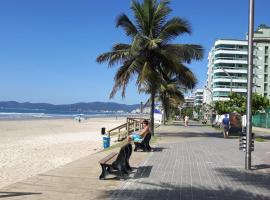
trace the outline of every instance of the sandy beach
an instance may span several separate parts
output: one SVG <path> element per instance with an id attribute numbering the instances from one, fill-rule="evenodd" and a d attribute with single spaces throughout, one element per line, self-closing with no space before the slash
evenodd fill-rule
<path id="1" fill-rule="evenodd" d="M 102 144 L 101 127 L 105 127 L 108 130 L 117 126 L 125 122 L 126 118 L 90 118 L 80 123 L 72 119 L 23 120 L 0 121 L 0 188 L 24 179 L 49 170 L 96 152 L 102 149 Z"/>

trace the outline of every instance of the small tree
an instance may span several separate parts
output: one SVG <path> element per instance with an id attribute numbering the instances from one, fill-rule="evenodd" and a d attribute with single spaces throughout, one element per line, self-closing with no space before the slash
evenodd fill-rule
<path id="1" fill-rule="evenodd" d="M 214 108 L 217 112 L 219 114 L 223 114 L 233 112 L 237 112 L 243 115 L 246 113 L 246 100 L 245 96 L 235 93 L 233 93 L 229 95 L 230 99 L 227 101 L 222 101 L 216 102 Z M 255 114 L 256 112 L 265 110 L 270 104 L 269 100 L 265 97 L 256 93 L 253 93 L 252 96 L 252 114 Z"/>
<path id="2" fill-rule="evenodd" d="M 193 108 L 191 107 L 186 107 L 188 108 L 184 108 L 181 110 L 181 114 L 182 116 L 180 117 L 189 116 L 191 118 L 193 118 Z"/>

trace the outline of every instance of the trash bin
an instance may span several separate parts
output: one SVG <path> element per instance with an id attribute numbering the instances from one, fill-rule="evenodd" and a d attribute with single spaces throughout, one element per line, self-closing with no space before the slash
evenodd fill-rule
<path id="1" fill-rule="evenodd" d="M 110 147 L 110 138 L 111 137 L 105 136 L 103 138 L 103 147 L 104 149 Z"/>
<path id="2" fill-rule="evenodd" d="M 102 127 L 101 130 L 101 134 L 104 135 L 105 135 L 105 127 Z"/>

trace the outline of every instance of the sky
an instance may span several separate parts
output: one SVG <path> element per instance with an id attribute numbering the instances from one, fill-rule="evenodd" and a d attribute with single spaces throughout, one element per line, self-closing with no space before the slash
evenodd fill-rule
<path id="1" fill-rule="evenodd" d="M 118 66 L 108 68 L 107 63 L 101 64 L 96 63 L 96 58 L 99 54 L 109 51 L 114 43 L 126 43 L 130 41 L 121 29 L 114 26 L 118 14 L 125 13 L 132 18 L 132 13 L 130 9 L 131 0 L 0 0 L 0 101 L 37 102 L 43 102 L 57 104 L 66 104 L 78 102 L 91 102 L 95 101 L 114 102 L 129 104 L 144 102 L 149 98 L 146 94 L 138 94 L 134 79 L 129 83 L 125 99 L 121 98 L 120 92 L 112 99 L 108 98 L 114 82 L 113 78 Z M 171 0 L 171 7 L 173 11 L 169 17 L 178 16 L 189 21 L 192 27 L 192 35 L 183 35 L 172 42 L 178 43 L 201 44 L 205 50 L 203 61 L 193 62 L 188 65 L 198 78 L 197 89 L 204 86 L 207 76 L 207 56 L 216 39 L 244 39 L 248 29 L 248 0 Z M 266 24 L 270 26 L 270 0 L 255 0 L 255 27 L 261 24 Z"/>

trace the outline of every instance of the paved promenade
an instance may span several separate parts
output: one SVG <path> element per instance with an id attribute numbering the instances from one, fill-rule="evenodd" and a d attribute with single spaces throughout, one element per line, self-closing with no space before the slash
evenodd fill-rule
<path id="1" fill-rule="evenodd" d="M 244 153 L 238 150 L 238 139 L 223 139 L 220 133 L 214 131 L 214 129 L 200 126 L 183 127 L 175 126 L 159 128 L 159 135 L 162 139 L 158 147 L 158 151 L 152 153 L 140 168 L 135 178 L 128 181 L 122 185 L 119 189 L 110 191 L 104 198 L 113 199 L 159 199 L 204 200 L 208 199 L 215 200 L 255 199 L 253 200 L 266 199 L 270 199 L 270 174 L 268 170 L 270 167 L 270 142 L 260 143 L 256 142 L 255 147 L 256 151 L 253 156 L 256 169 L 249 172 L 243 170 L 244 164 Z"/>
<path id="2" fill-rule="evenodd" d="M 184 127 L 176 124 L 168 126 L 162 126 L 158 128 L 156 135 L 158 135 L 158 143 L 153 146 L 153 151 L 149 153 L 134 152 L 131 157 L 131 165 L 136 168 L 129 179 L 120 181 L 114 179 L 106 180 L 98 180 L 100 169 L 98 162 L 103 156 L 107 155 L 110 151 L 98 153 L 81 159 L 61 167 L 6 187 L 0 189 L 0 198 L 16 200 L 38 200 L 42 199 L 47 200 L 63 200 L 116 199 L 159 199 L 204 200 L 208 199 L 213 200 L 233 200 L 237 199 L 246 200 L 270 200 L 270 142 L 255 142 L 255 151 L 253 154 L 253 170 L 248 172 L 244 170 L 244 152 L 238 150 L 238 138 L 223 139 L 220 131 L 204 126 L 193 124 L 189 127 Z"/>

